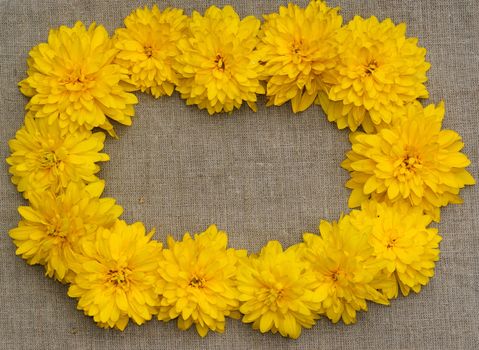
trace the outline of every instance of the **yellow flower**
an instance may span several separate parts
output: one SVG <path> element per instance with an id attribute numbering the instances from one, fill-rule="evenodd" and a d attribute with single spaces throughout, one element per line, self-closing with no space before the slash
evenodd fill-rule
<path id="1" fill-rule="evenodd" d="M 403 295 L 408 295 L 411 290 L 418 293 L 434 274 L 435 263 L 439 258 L 439 243 L 441 239 L 436 228 L 426 228 L 432 221 L 430 216 L 423 214 L 421 207 L 411 207 L 403 201 L 392 205 L 371 201 L 363 203 L 362 210 L 354 210 L 351 214 L 353 225 L 363 232 L 368 232 L 370 245 L 374 248 L 374 256 L 386 263 L 385 272 L 388 278 L 393 281 L 384 291 L 390 299 L 398 296 L 398 283 Z"/>
<path id="2" fill-rule="evenodd" d="M 99 199 L 104 187 L 104 182 L 100 181 L 86 186 L 82 184 L 70 183 L 64 194 L 56 195 L 50 191 L 38 193 L 32 192 L 30 196 L 30 206 L 20 206 L 18 210 L 22 217 L 18 227 L 10 230 L 9 234 L 17 247 L 16 254 L 22 256 L 30 265 L 39 264 L 45 265 L 46 275 L 57 279 L 62 282 L 70 282 L 74 276 L 72 267 L 78 258 L 78 245 L 80 240 L 92 234 L 100 227 L 110 227 L 122 213 L 122 208 L 115 204 L 114 199 L 108 198 Z"/>
<path id="3" fill-rule="evenodd" d="M 281 6 L 278 13 L 266 15 L 260 36 L 261 41 L 258 47 L 258 54 L 264 64 L 264 77 L 267 81 L 268 106 L 274 105 L 279 106 L 291 100 L 292 108 L 294 113 L 306 110 L 315 100 L 318 95 L 325 94 L 333 80 L 331 73 L 336 63 L 337 51 L 335 41 L 335 33 L 342 25 L 342 17 L 338 14 L 339 8 L 328 8 L 325 2 L 312 0 L 305 10 L 291 3 L 287 7 Z"/>
<path id="4" fill-rule="evenodd" d="M 32 97 L 26 107 L 34 113 L 36 118 L 48 118 L 49 124 L 58 119 L 62 131 L 74 131 L 82 126 L 88 129 L 100 126 L 114 136 L 113 127 L 106 117 L 126 125 L 130 125 L 134 110 L 133 105 L 138 102 L 134 95 L 126 92 L 122 84 L 128 77 L 124 68 L 112 63 L 117 52 L 104 27 L 93 24 L 87 30 L 81 22 L 77 22 L 73 28 L 62 26 L 58 29 L 51 30 L 48 37 L 48 42 L 39 44 L 31 50 L 28 62 L 28 77 L 19 84 L 23 94 Z"/>
<path id="5" fill-rule="evenodd" d="M 430 105 L 424 108 L 419 103 L 406 106 L 405 117 L 396 120 L 390 128 L 386 128 L 373 135 L 355 133 L 351 135 L 352 150 L 347 153 L 347 158 L 341 165 L 350 172 L 351 178 L 345 185 L 352 190 L 348 203 L 351 208 L 357 207 L 370 197 L 380 202 L 392 203 L 402 201 L 421 208 L 437 222 L 441 214 L 439 208 L 450 203 L 463 203 L 458 191 L 465 186 L 474 184 L 476 180 L 464 169 L 471 163 L 465 154 L 459 153 L 463 146 L 460 136 L 453 130 L 441 130 L 444 113 L 444 106 L 441 102 L 437 107 Z"/>
<path id="6" fill-rule="evenodd" d="M 205 337 L 210 330 L 222 333 L 224 329 L 226 316 L 236 317 L 238 305 L 238 295 L 235 279 L 238 259 L 246 255 L 246 251 L 236 251 L 231 248 L 227 249 L 227 234 L 223 231 L 218 231 L 214 224 L 205 231 L 192 237 L 187 232 L 183 237 L 183 241 L 175 242 L 172 236 L 168 237 L 168 249 L 163 249 L 163 256 L 160 262 L 159 269 L 160 278 L 156 290 L 162 297 L 158 320 L 168 321 L 177 318 L 178 327 L 183 330 L 187 330 L 194 324 L 199 335 Z"/>
<path id="7" fill-rule="evenodd" d="M 270 241 L 261 251 L 259 255 L 253 255 L 243 261 L 238 271 L 238 289 L 240 293 L 239 297 L 241 302 L 240 312 L 244 315 L 242 321 L 246 323 L 253 323 L 253 329 L 258 329 L 263 333 L 270 331 L 274 333 L 278 332 L 283 336 L 295 339 L 300 336 L 302 327 L 311 328 L 317 318 L 316 311 L 319 306 L 319 301 L 313 290 L 314 276 L 305 263 L 300 258 L 297 248 L 293 246 L 284 251 L 279 241 Z"/>
<path id="8" fill-rule="evenodd" d="M 263 94 L 264 90 L 259 80 L 259 76 L 261 69 L 256 52 L 254 50 L 258 40 L 257 36 L 261 22 L 253 16 L 249 16 L 241 20 L 237 14 L 231 6 L 225 6 L 222 10 L 212 6 L 206 11 L 204 17 L 195 11 L 192 16 L 189 27 L 191 33 L 188 38 L 180 40 L 178 44 L 180 54 L 176 59 L 174 67 L 181 76 L 177 88 L 188 105 L 197 105 L 201 109 L 207 109 L 209 114 L 224 112 L 231 112 L 236 108 L 240 108 L 244 100 L 256 112 L 256 94 Z"/>
<path id="9" fill-rule="evenodd" d="M 25 198 L 29 198 L 29 193 L 33 191 L 40 192 L 50 190 L 55 193 L 60 193 L 71 182 L 78 182 L 91 183 L 99 180 L 95 175 L 100 169 L 96 162 L 109 160 L 109 155 L 100 152 L 103 148 L 105 134 L 101 132 L 93 133 L 84 129 L 62 135 L 61 130 L 57 122 L 50 125 L 45 118 L 35 119 L 29 112 L 25 119 L 25 124 L 16 134 L 15 138 L 9 141 L 11 156 L 7 158 L 7 162 L 10 166 L 10 172 L 13 176 L 12 181 L 17 187 L 18 191 L 23 193 Z"/>
<path id="10" fill-rule="evenodd" d="M 126 28 L 116 29 L 115 47 L 119 50 L 115 62 L 128 69 L 131 84 L 143 92 L 148 92 L 157 98 L 165 94 L 169 96 L 173 93 L 174 88 L 178 81 L 177 75 L 172 66 L 174 59 L 179 53 L 176 43 L 185 36 L 188 22 L 186 17 L 180 9 L 167 8 L 162 13 L 155 4 L 150 11 L 150 8 L 137 9 L 124 20 Z"/>
<path id="11" fill-rule="evenodd" d="M 424 84 L 427 80 L 426 73 L 431 65 L 425 61 L 426 49 L 417 46 L 418 39 L 405 37 L 406 27 L 404 23 L 395 26 L 389 18 L 380 23 L 375 16 L 365 20 L 357 15 L 353 20 L 338 33 L 339 60 L 336 69 L 336 82 L 329 92 L 329 96 L 323 95 L 318 99 L 330 121 L 335 121 L 340 129 L 348 127 L 354 131 L 361 125 L 368 132 L 374 131 L 375 127 L 384 123 L 389 124 L 394 117 L 401 114 L 401 107 L 419 98 L 428 98 L 428 92 Z"/>
<path id="12" fill-rule="evenodd" d="M 118 220 L 111 229 L 103 228 L 98 229 L 94 239 L 82 241 L 81 246 L 82 258 L 74 267 L 77 274 L 68 291 L 70 297 L 79 298 L 77 308 L 84 311 L 86 315 L 91 316 L 100 327 L 124 330 L 128 323 L 130 318 L 139 325 L 152 318 L 152 314 L 156 314 L 160 299 L 154 290 L 158 278 L 157 271 L 162 244 L 150 239 L 155 231 L 145 234 L 145 226 L 139 222 L 128 226 L 124 221 Z"/>
<path id="13" fill-rule="evenodd" d="M 382 283 L 380 273 L 384 264 L 374 258 L 372 248 L 368 243 L 368 235 L 358 230 L 352 226 L 349 216 L 344 216 L 337 222 L 330 223 L 322 220 L 320 226 L 320 235 L 309 233 L 304 234 L 304 244 L 301 250 L 305 260 L 309 263 L 308 269 L 314 272 L 316 293 L 320 296 L 321 302 L 320 314 L 324 314 L 335 323 L 342 319 L 344 323 L 348 324 L 356 322 L 356 312 L 360 310 L 367 310 L 367 300 L 387 305 L 389 300 L 375 288 Z"/>

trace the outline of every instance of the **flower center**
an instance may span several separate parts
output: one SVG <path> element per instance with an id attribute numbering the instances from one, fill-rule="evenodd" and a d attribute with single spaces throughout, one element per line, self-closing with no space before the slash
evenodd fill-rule
<path id="1" fill-rule="evenodd" d="M 117 286 L 125 286 L 129 285 L 128 276 L 131 272 L 129 269 L 125 268 L 121 268 L 116 270 L 111 268 L 107 274 L 108 278 L 107 276 L 108 281 Z"/>
<path id="2" fill-rule="evenodd" d="M 300 56 L 303 48 L 303 40 L 301 39 L 299 40 L 294 40 L 292 45 L 291 47 L 291 51 L 293 55 L 295 55 Z"/>
<path id="3" fill-rule="evenodd" d="M 387 243 L 386 245 L 387 249 L 391 249 L 392 248 L 396 245 L 398 237 L 398 233 L 396 229 L 390 228 L 392 229 L 387 229 L 385 233 L 387 238 Z"/>
<path id="4" fill-rule="evenodd" d="M 283 297 L 285 293 L 283 288 L 280 286 L 276 286 L 276 288 L 271 288 L 265 301 L 265 302 L 266 305 L 270 305 L 274 304 Z"/>
<path id="5" fill-rule="evenodd" d="M 151 45 L 148 45 L 144 47 L 144 51 L 145 55 L 149 58 L 153 56 L 153 47 L 152 49 Z"/>
<path id="6" fill-rule="evenodd" d="M 195 276 L 190 280 L 189 286 L 196 288 L 204 288 L 205 286 L 205 282 L 206 282 L 204 278 L 199 278 Z"/>
<path id="7" fill-rule="evenodd" d="M 57 157 L 55 153 L 50 151 L 46 151 L 41 154 L 40 159 L 40 167 L 46 169 L 52 168 L 53 167 L 57 165 L 60 161 Z"/>
<path id="8" fill-rule="evenodd" d="M 371 59 L 367 65 L 365 66 L 364 67 L 364 72 L 366 76 L 369 76 L 373 74 L 374 72 L 378 67 L 378 63 L 375 59 Z"/>
<path id="9" fill-rule="evenodd" d="M 67 242 L 72 237 L 71 220 L 68 216 L 64 215 L 64 216 L 57 213 L 53 215 L 52 220 L 48 224 L 46 228 L 47 230 L 46 232 L 49 237 L 58 239 L 63 242 Z"/>
<path id="10" fill-rule="evenodd" d="M 92 78 L 87 76 L 84 72 L 84 68 L 76 68 L 71 71 L 65 78 L 60 81 L 60 85 L 64 85 L 68 91 L 80 91 L 87 87 L 88 83 L 92 82 Z"/>
<path id="11" fill-rule="evenodd" d="M 66 233 L 62 230 L 61 231 L 61 226 L 59 222 L 55 223 L 57 224 L 50 225 L 47 229 L 47 235 L 51 237 L 65 238 L 66 237 Z"/>
<path id="12" fill-rule="evenodd" d="M 337 270 L 331 271 L 330 277 L 333 282 L 337 282 L 341 274 L 341 272 L 338 268 Z"/>
<path id="13" fill-rule="evenodd" d="M 225 67 L 225 64 L 223 56 L 221 54 L 217 54 L 214 63 L 215 61 L 216 68 L 221 71 L 224 71 Z"/>
<path id="14" fill-rule="evenodd" d="M 394 174 L 400 181 L 404 181 L 408 179 L 414 175 L 418 169 L 422 168 L 422 162 L 419 156 L 414 154 L 406 153 L 406 155 L 402 157 L 399 161 L 400 161 L 399 165 L 396 169 Z"/>
<path id="15" fill-rule="evenodd" d="M 70 74 L 69 74 L 66 80 L 67 83 L 82 83 L 86 80 L 84 74 L 83 76 L 82 72 L 74 72 Z"/>
<path id="16" fill-rule="evenodd" d="M 396 239 L 390 239 L 390 240 L 387 245 L 387 248 L 390 249 L 394 247 L 396 243 Z"/>

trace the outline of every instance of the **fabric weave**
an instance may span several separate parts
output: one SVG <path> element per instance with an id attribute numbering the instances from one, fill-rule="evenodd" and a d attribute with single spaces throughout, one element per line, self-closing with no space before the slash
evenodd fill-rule
<path id="1" fill-rule="evenodd" d="M 479 186 L 466 188 L 462 193 L 465 202 L 462 206 L 452 205 L 442 210 L 442 220 L 438 227 L 443 239 L 435 277 L 420 294 L 392 301 L 391 307 L 370 304 L 370 312 L 360 314 L 356 326 L 334 325 L 323 319 L 295 341 L 271 334 L 262 335 L 236 320 L 228 320 L 225 334 L 210 334 L 203 340 L 192 330 L 184 332 L 177 329 L 175 322 L 165 324 L 154 320 L 141 327 L 130 326 L 123 332 L 102 330 L 76 309 L 76 301 L 67 297 L 65 286 L 44 277 L 43 268 L 29 266 L 18 257 L 7 233 L 20 219 L 15 207 L 25 203 L 11 183 L 5 159 L 9 153 L 7 142 L 22 124 L 27 99 L 18 91 L 17 83 L 25 77 L 27 52 L 35 45 L 46 40 L 49 29 L 63 24 L 71 26 L 78 20 L 103 24 L 111 34 L 131 11 L 143 3 L 126 0 L 0 0 L 0 106 L 2 126 L 0 132 L 0 225 L 0 349 L 7 349 L 323 349 L 350 349 L 479 349 L 479 322 L 475 311 L 479 309 Z M 265 97 L 260 97 L 258 114 L 245 107 L 233 114 L 212 117 L 194 107 L 187 107 L 176 93 L 172 97 L 154 98 L 140 93 L 132 128 L 115 125 L 120 140 L 107 139 L 105 149 L 112 161 L 102 164 L 99 176 L 107 181 L 106 196 L 113 196 L 126 209 L 123 218 L 129 222 L 142 220 L 148 229 L 157 227 L 156 238 L 164 240 L 169 232 L 179 239 L 185 231 L 200 232 L 213 223 L 229 233 L 230 246 L 256 252 L 269 240 L 278 239 L 285 247 L 298 242 L 303 231 L 315 232 L 321 218 L 332 220 L 347 212 L 348 191 L 344 186 L 349 174 L 339 166 L 350 146 L 347 131 L 339 131 L 315 105 L 300 115 L 293 115 L 289 106 L 265 108 Z M 419 44 L 428 50 L 427 58 L 432 65 L 427 86 L 433 103 L 445 100 L 447 110 L 444 125 L 461 133 L 465 143 L 464 151 L 473 162 L 469 170 L 478 180 L 479 144 L 479 73 L 479 2 L 475 0 L 359 0 L 330 0 L 330 6 L 340 6 L 346 23 L 356 14 L 364 16 L 376 15 L 380 20 L 390 16 L 395 23 L 406 21 L 408 36 L 419 37 Z M 159 3 L 160 8 L 171 6 L 183 8 L 188 15 L 194 8 L 202 12 L 210 5 L 233 5 L 241 16 L 273 13 L 283 1 L 223 0 L 171 0 Z M 305 6 L 308 1 L 300 0 L 298 4 Z"/>

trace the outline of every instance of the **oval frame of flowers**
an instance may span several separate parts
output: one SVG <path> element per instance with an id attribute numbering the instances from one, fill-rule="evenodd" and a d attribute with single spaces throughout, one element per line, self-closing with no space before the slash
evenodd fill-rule
<path id="1" fill-rule="evenodd" d="M 419 292 L 433 275 L 441 238 L 437 229 L 428 226 L 433 221 L 439 221 L 440 207 L 461 202 L 459 192 L 464 186 L 476 183 L 466 169 L 470 162 L 460 151 L 464 145 L 456 132 L 442 129 L 444 104 L 422 106 L 417 99 L 428 98 L 426 50 L 417 46 L 417 39 L 405 37 L 405 24 L 396 25 L 390 20 L 356 17 L 344 26 L 338 8 L 329 8 L 324 1 L 312 0 L 305 9 L 293 4 L 279 7 L 279 12 L 264 16 L 264 24 L 251 15 L 241 20 L 231 6 L 209 8 L 204 15 L 194 11 L 190 18 L 179 9 L 144 8 L 133 11 L 111 39 L 103 26 L 81 24 L 51 30 L 47 42 L 35 46 L 29 54 L 27 78 L 19 83 L 20 91 L 29 98 L 24 125 L 9 143 L 11 154 L 7 159 L 13 182 L 30 204 L 18 207 L 22 220 L 9 234 L 17 248 L 16 252 L 30 264 L 45 265 L 46 275 L 69 285 L 68 296 L 78 299 L 78 307 L 101 327 L 124 330 L 130 319 L 140 326 L 154 316 L 163 321 L 176 320 L 179 328 L 185 330 L 194 325 L 199 335 L 224 331 L 226 316 L 239 318 L 264 333 L 269 331 L 297 339 L 303 328 L 311 328 L 321 315 L 334 322 L 355 323 L 357 311 L 367 310 L 367 300 L 386 305 L 400 293 Z M 156 97 L 171 95 L 176 89 L 188 105 L 195 105 L 211 114 L 232 112 L 244 103 L 256 112 L 257 94 L 266 94 L 268 106 L 290 102 L 294 113 L 303 111 L 315 104 L 320 105 L 329 119 L 341 129 L 350 128 L 352 147 L 342 165 L 352 175 L 346 186 L 352 190 L 348 204 L 352 211 L 335 222 L 321 221 L 318 233 L 304 233 L 302 242 L 284 250 L 279 241 L 270 241 L 256 254 L 227 247 L 227 234 L 213 225 L 199 234 L 186 234 L 179 242 L 168 236 L 165 249 L 141 223 L 128 224 L 120 218 L 123 209 L 112 198 L 101 198 L 105 183 L 95 175 L 100 169 L 98 162 L 110 160 L 102 151 L 106 133 L 91 130 L 98 127 L 116 137 L 111 120 L 130 126 L 137 98 L 131 91 L 147 92 Z"/>

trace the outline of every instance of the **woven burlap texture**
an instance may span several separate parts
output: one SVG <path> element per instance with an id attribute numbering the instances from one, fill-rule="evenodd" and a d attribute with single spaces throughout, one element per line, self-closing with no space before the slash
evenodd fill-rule
<path id="1" fill-rule="evenodd" d="M 106 196 L 114 196 L 125 209 L 123 218 L 130 222 L 142 220 L 148 228 L 157 227 L 157 239 L 164 240 L 168 232 L 179 238 L 185 231 L 200 232 L 213 222 L 229 232 L 231 246 L 256 251 L 269 240 L 276 239 L 288 246 L 299 241 L 303 231 L 316 232 L 320 219 L 336 219 L 347 210 L 348 191 L 343 187 L 349 175 L 339 165 L 350 146 L 347 133 L 330 124 L 317 106 L 299 115 L 293 115 L 289 106 L 266 108 L 261 98 L 258 114 L 243 108 L 229 116 L 212 117 L 194 107 L 188 107 L 176 94 L 170 98 L 155 99 L 141 94 L 132 128 L 118 127 L 119 140 L 108 139 L 105 148 L 112 161 L 102 165 L 101 177 L 107 180 Z M 141 327 L 131 325 L 123 332 L 102 330 L 76 308 L 76 302 L 66 296 L 67 287 L 46 278 L 41 267 L 31 267 L 15 255 L 14 245 L 8 236 L 8 230 L 16 226 L 19 219 L 16 207 L 25 203 L 11 183 L 6 162 L 0 161 L 0 226 L 0 349 L 7 349 L 373 349 L 477 349 L 479 345 L 479 322 L 476 315 L 479 308 L 479 224 L 478 187 L 467 188 L 462 193 L 465 204 L 444 209 L 439 227 L 443 240 L 435 278 L 420 294 L 394 300 L 390 307 L 371 305 L 369 312 L 359 314 L 357 325 L 346 326 L 322 320 L 295 341 L 271 334 L 262 335 L 236 320 L 228 321 L 225 334 L 210 334 L 203 340 L 192 330 L 181 333 L 173 322 L 165 324 L 154 320 Z M 418 37 L 420 44 L 428 49 L 430 103 L 445 99 L 447 112 L 443 127 L 457 130 L 464 137 L 465 151 L 472 161 L 470 171 L 478 179 L 479 92 L 479 2 L 475 0 L 334 0 L 329 5 L 340 6 L 346 22 L 356 14 L 407 23 L 409 36 Z M 0 0 L 0 109 L 2 124 L 0 130 L 0 158 L 5 159 L 9 153 L 7 142 L 22 124 L 26 100 L 17 89 L 17 83 L 25 77 L 27 52 L 35 45 L 46 40 L 49 29 L 63 24 L 71 26 L 78 20 L 103 24 L 111 33 L 133 9 L 146 3 L 126 0 L 117 1 L 87 0 Z M 202 12 L 210 5 L 233 5 L 242 16 L 275 12 L 284 1 L 223 0 L 211 1 L 159 1 L 160 7 L 172 6 L 183 8 L 189 15 L 194 8 Z"/>

